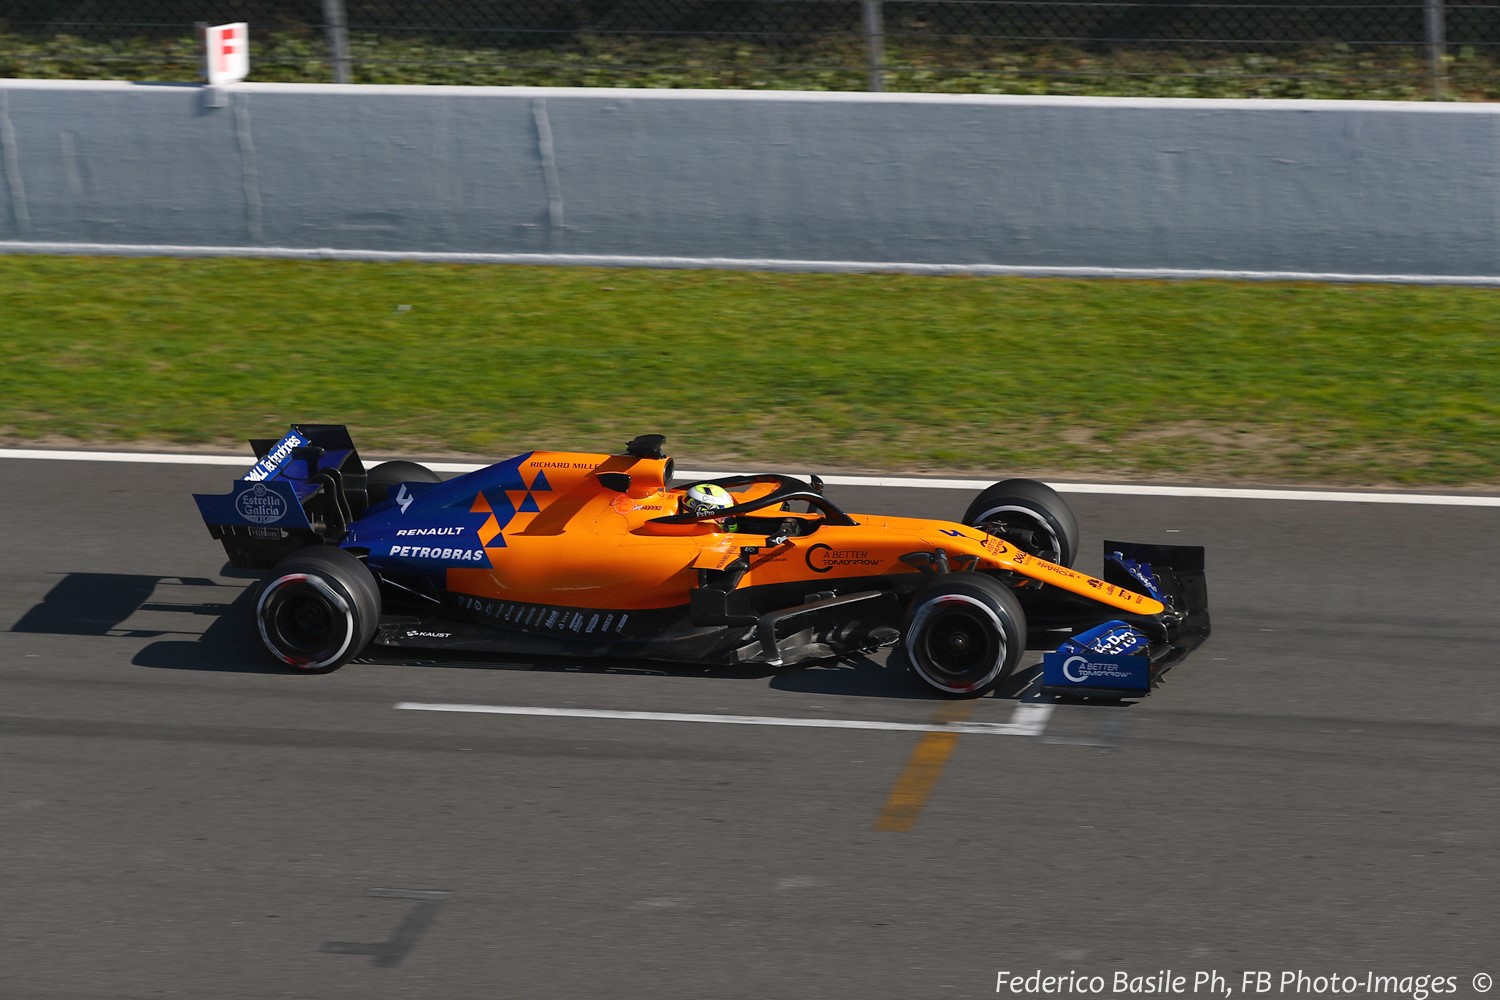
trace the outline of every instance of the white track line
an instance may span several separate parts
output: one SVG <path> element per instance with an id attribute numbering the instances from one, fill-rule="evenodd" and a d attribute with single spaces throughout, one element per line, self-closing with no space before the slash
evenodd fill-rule
<path id="1" fill-rule="evenodd" d="M 662 256 L 591 254 L 394 251 L 338 248 L 160 244 L 109 244 L 78 242 L 0 241 L 0 253 L 29 253 L 55 255 L 156 256 L 197 258 L 225 256 L 299 260 L 326 260 L 551 266 L 621 267 L 663 269 L 717 269 L 801 273 L 896 273 L 900 274 L 1176 280 L 1314 281 L 1332 283 L 1378 283 L 1491 287 L 1500 284 L 1500 276 L 1484 274 L 1364 273 L 1230 269 L 1019 265 L 768 258 Z M 1418 106 L 1425 111 L 1461 112 L 1475 106 Z M 653 98 L 689 91 L 651 91 Z M 757 97 L 770 91 L 754 91 Z"/>
<path id="2" fill-rule="evenodd" d="M 1051 482 L 1052 486 L 1062 493 L 1237 499 L 1283 500 L 1480 507 L 1500 507 L 1500 496 L 1441 494 L 1137 485 L 1127 484 L 1074 484 Z M 18 459 L 238 467 L 248 469 L 254 459 L 244 456 L 26 449 L 0 449 L 0 459 Z M 942 489 L 975 491 L 990 485 L 991 480 L 875 476 L 828 476 L 821 477 L 827 485 L 911 489 Z M 436 472 L 452 474 L 468 473 L 484 467 L 483 463 L 426 462 Z M 733 474 L 725 471 L 679 470 L 674 474 L 677 482 L 712 478 Z M 385 459 L 366 456 L 366 464 L 372 465 Z"/>
<path id="3" fill-rule="evenodd" d="M 914 732 L 952 732 L 969 734 L 1032 737 L 1041 735 L 1053 710 L 1053 705 L 1017 703 L 1008 723 L 957 722 L 928 724 L 856 720 L 696 714 L 509 706 L 400 702 L 393 707 L 398 710 L 549 717 L 786 727 Z"/>

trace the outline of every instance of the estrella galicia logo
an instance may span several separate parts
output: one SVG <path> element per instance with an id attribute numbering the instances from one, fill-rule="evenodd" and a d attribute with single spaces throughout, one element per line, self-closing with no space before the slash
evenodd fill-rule
<path id="1" fill-rule="evenodd" d="M 241 492 L 235 499 L 236 510 L 246 521 L 256 524 L 270 524 L 278 522 L 286 515 L 288 508 L 285 499 L 279 494 L 267 487 L 264 482 L 256 481 L 252 487 Z"/>

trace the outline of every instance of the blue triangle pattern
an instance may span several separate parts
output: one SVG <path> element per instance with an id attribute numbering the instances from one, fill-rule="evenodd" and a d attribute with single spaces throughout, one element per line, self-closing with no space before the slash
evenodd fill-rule
<path id="1" fill-rule="evenodd" d="M 489 547 L 507 547 L 503 532 L 514 518 L 518 510 L 507 493 L 502 490 L 485 490 L 484 495 L 490 506 L 497 525 L 502 531 L 489 543 Z M 516 480 L 520 478 L 517 473 Z"/>
<path id="2" fill-rule="evenodd" d="M 517 512 L 517 508 L 510 498 L 508 493 L 503 490 L 485 490 L 485 496 L 490 505 L 497 524 L 502 529 L 508 526 Z"/>
<path id="3" fill-rule="evenodd" d="M 525 491 L 527 487 L 519 471 L 520 464 L 527 459 L 529 456 L 520 456 L 505 463 L 497 469 L 498 479 L 492 484 L 494 488 L 501 490 L 508 490 Z"/>

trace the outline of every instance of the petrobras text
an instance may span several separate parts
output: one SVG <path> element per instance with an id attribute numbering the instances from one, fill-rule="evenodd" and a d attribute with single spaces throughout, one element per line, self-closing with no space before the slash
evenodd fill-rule
<path id="1" fill-rule="evenodd" d="M 457 562 L 483 562 L 486 556 L 483 549 L 470 549 L 405 545 L 391 545 L 389 555 L 393 557 L 420 559 L 436 559 Z"/>

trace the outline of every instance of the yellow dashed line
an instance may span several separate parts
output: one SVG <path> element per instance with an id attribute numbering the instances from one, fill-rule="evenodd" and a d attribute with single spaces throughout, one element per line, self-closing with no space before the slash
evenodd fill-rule
<path id="1" fill-rule="evenodd" d="M 878 832 L 909 832 L 918 820 L 927 798 L 939 780 L 944 766 L 956 745 L 959 733 L 935 732 L 924 735 L 918 742 L 903 772 L 894 785 L 873 828 Z M 973 702 L 965 701 L 942 704 L 934 716 L 934 723 L 963 722 L 971 714 Z"/>

